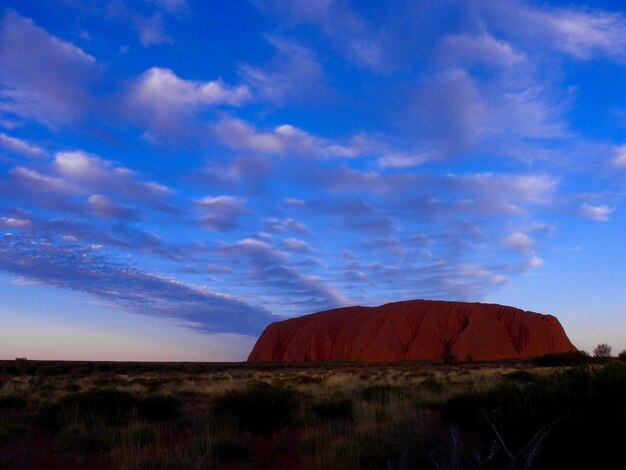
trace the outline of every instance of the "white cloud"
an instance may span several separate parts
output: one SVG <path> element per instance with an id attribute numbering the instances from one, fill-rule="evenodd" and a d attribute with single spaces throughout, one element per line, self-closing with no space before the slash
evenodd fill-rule
<path id="1" fill-rule="evenodd" d="M 56 171 L 63 176 L 78 183 L 88 184 L 90 189 L 94 187 L 100 188 L 115 189 L 133 197 L 143 198 L 149 196 L 160 197 L 172 192 L 164 185 L 154 182 L 147 182 L 137 181 L 137 174 L 128 168 L 121 166 L 117 166 L 114 162 L 103 159 L 95 155 L 80 150 L 57 152 L 53 164 Z"/>
<path id="2" fill-rule="evenodd" d="M 526 55 L 522 52 L 515 51 L 511 44 L 505 41 L 499 40 L 486 32 L 481 33 L 483 34 L 473 36 L 468 34 L 448 35 L 443 38 L 439 46 L 441 58 L 448 64 L 452 63 L 461 66 L 477 64 L 482 64 L 490 66 L 510 68 L 527 60 Z"/>
<path id="3" fill-rule="evenodd" d="M 283 124 L 275 127 L 269 132 L 259 131 L 255 126 L 241 119 L 226 117 L 213 125 L 214 134 L 226 145 L 237 150 L 250 150 L 262 153 L 280 155 L 317 156 L 353 158 L 370 149 L 371 144 L 365 136 L 361 135 L 354 136 L 345 144 L 333 142 L 328 139 L 315 136 L 290 124 Z"/>
<path id="4" fill-rule="evenodd" d="M 581 60 L 589 60 L 605 57 L 622 62 L 626 59 L 626 17 L 620 12 L 615 13 L 597 9 L 567 8 L 536 8 L 516 2 L 497 2 L 485 2 L 485 13 L 492 18 L 499 27 L 508 33 L 522 37 L 528 45 L 532 44 L 543 50 L 550 48 Z"/>
<path id="5" fill-rule="evenodd" d="M 49 125 L 75 120 L 86 113 L 93 103 L 87 91 L 87 85 L 94 77 L 96 62 L 95 58 L 73 44 L 54 37 L 35 25 L 32 20 L 20 16 L 9 10 L 0 25 L 0 96 L 0 111 L 6 111 L 37 120 Z"/>
<path id="6" fill-rule="evenodd" d="M 0 133 L 0 145 L 13 151 L 27 156 L 34 157 L 42 156 L 46 152 L 38 146 L 32 144 L 25 140 L 10 136 L 4 133 Z"/>
<path id="7" fill-rule="evenodd" d="M 112 218 L 135 218 L 136 214 L 134 210 L 123 206 L 117 203 L 108 197 L 97 194 L 93 194 L 88 197 L 88 209 L 90 213 L 99 217 L 107 219 Z"/>
<path id="8" fill-rule="evenodd" d="M 614 154 L 615 154 L 614 158 L 612 162 L 615 167 L 622 168 L 626 168 L 626 145 L 621 145 L 623 146 L 616 147 L 614 150 Z"/>
<path id="9" fill-rule="evenodd" d="M 156 13 L 152 17 L 146 18 L 138 18 L 135 25 L 138 31 L 142 46 L 147 47 L 151 45 L 164 44 L 173 44 L 171 38 L 166 35 L 163 29 L 162 21 L 162 17 L 160 13 Z"/>
<path id="10" fill-rule="evenodd" d="M 164 136 L 188 136 L 192 130 L 198 132 L 205 132 L 194 120 L 197 112 L 207 108 L 221 106 L 239 106 L 251 100 L 251 94 L 249 89 L 246 85 L 230 86 L 220 80 L 208 81 L 187 80 L 179 77 L 170 69 L 157 67 L 152 67 L 144 72 L 129 90 L 127 97 L 128 112 L 133 120 L 148 128 L 146 136 L 149 140 L 159 141 Z"/>
<path id="11" fill-rule="evenodd" d="M 228 105 L 235 106 L 243 104 L 251 98 L 249 89 L 244 85 L 233 87 L 226 85 L 220 80 L 204 82 L 179 78 L 170 68 L 153 67 L 145 71 L 133 89 L 133 100 L 137 103 L 152 107 L 158 111 L 177 111 L 187 106 Z"/>
<path id="12" fill-rule="evenodd" d="M 595 206 L 585 203 L 580 207 L 580 213 L 585 217 L 600 221 L 609 221 L 609 214 L 615 209 L 605 205 L 601 205 Z"/>
<path id="13" fill-rule="evenodd" d="M 276 154 L 294 153 L 300 155 L 304 154 L 315 155 L 319 154 L 319 149 L 313 136 L 293 126 L 286 124 L 275 127 L 271 132 L 260 132 L 251 125 L 243 120 L 231 118 L 224 118 L 213 126 L 216 135 L 227 145 L 233 148 L 252 150 L 263 153 Z"/>
<path id="14" fill-rule="evenodd" d="M 395 152 L 391 151 L 383 154 L 377 161 L 377 166 L 382 169 L 389 168 L 408 168 L 420 165 L 425 162 L 430 161 L 436 158 L 436 154 L 431 151 L 424 151 L 412 153 L 400 152 Z"/>
<path id="15" fill-rule="evenodd" d="M 516 232 L 509 235 L 505 238 L 505 243 L 509 248 L 520 251 L 525 252 L 529 250 L 533 247 L 534 242 L 531 237 L 521 232 Z"/>
<path id="16" fill-rule="evenodd" d="M 246 212 L 245 204 L 246 200 L 241 197 L 223 195 L 214 197 L 209 196 L 196 200 L 195 203 L 199 210 L 201 219 L 200 224 L 205 227 L 214 230 L 227 231 L 237 227 L 238 223 L 237 219 Z"/>
<path id="17" fill-rule="evenodd" d="M 49 176 L 40 173 L 36 171 L 22 166 L 18 166 L 10 170 L 10 173 L 16 181 L 20 184 L 22 188 L 31 192 L 38 192 L 53 193 L 59 195 L 66 195 L 80 192 L 79 188 L 67 182 L 63 179 Z"/>
<path id="18" fill-rule="evenodd" d="M 300 239 L 294 238 L 287 238 L 283 240 L 282 244 L 287 250 L 299 252 L 307 252 L 311 251 L 310 246 L 304 241 Z"/>
<path id="19" fill-rule="evenodd" d="M 0 217 L 0 228 L 25 228 L 31 226 L 32 224 L 30 220 L 25 218 L 17 217 Z"/>
<path id="20" fill-rule="evenodd" d="M 263 66 L 255 66 L 245 65 L 240 68 L 240 72 L 246 82 L 263 98 L 274 103 L 281 103 L 287 100 L 299 100 L 310 99 L 326 92 L 324 83 L 324 72 L 322 66 L 317 60 L 314 52 L 307 48 L 278 38 L 271 37 L 267 40 L 276 48 L 276 56 L 267 64 Z"/>

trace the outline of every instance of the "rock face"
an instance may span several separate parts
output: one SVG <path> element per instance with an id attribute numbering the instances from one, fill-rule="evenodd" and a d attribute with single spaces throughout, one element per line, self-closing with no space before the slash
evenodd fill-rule
<path id="1" fill-rule="evenodd" d="M 248 358 L 248 362 L 301 362 L 334 360 L 347 361 L 374 362 L 427 359 L 438 359 L 447 354 L 453 354 L 461 361 L 469 354 L 476 360 L 490 360 L 531 357 L 558 352 L 577 351 L 554 316 L 528 312 L 511 307 L 489 304 L 419 300 L 413 300 L 386 304 L 378 307 L 350 307 L 334 309 L 277 322 L 270 324 L 261 335 Z"/>

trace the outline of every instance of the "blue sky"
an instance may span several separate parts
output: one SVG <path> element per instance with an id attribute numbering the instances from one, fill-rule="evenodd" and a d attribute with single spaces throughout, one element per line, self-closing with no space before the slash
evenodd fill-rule
<path id="1" fill-rule="evenodd" d="M 68 0 L 60 2 L 7 2 L 0 15 L 0 300 L 0 357 L 143 360 L 244 360 L 258 334 L 270 321 L 343 305 L 370 305 L 415 298 L 496 302 L 558 316 L 574 343 L 585 350 L 606 341 L 618 352 L 626 348 L 626 222 L 623 203 L 626 180 L 626 15 L 620 2 L 427 1 L 355 2 L 327 0 L 206 2 L 178 0 L 87 2 Z"/>

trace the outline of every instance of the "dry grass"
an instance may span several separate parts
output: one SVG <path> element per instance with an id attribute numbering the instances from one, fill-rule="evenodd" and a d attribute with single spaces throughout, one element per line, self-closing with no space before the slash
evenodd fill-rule
<path id="1" fill-rule="evenodd" d="M 221 462 L 234 460 L 255 468 L 255 456 L 249 445 L 255 439 L 272 439 L 250 437 L 255 428 L 239 429 L 235 416 L 215 416 L 214 409 L 222 397 L 263 385 L 279 391 L 290 390 L 297 406 L 270 431 L 278 434 L 289 428 L 298 430 L 294 453 L 298 461 L 296 468 L 320 469 L 407 468 L 407 459 L 415 457 L 415 448 L 432 446 L 433 437 L 439 430 L 433 427 L 430 410 L 437 409 L 453 397 L 469 392 L 481 393 L 493 389 L 503 381 L 523 380 L 528 373 L 540 376 L 552 374 L 557 368 L 534 368 L 528 363 L 506 363 L 445 365 L 431 362 L 369 365 L 339 364 L 296 367 L 226 365 L 220 366 L 187 365 L 183 367 L 134 369 L 132 364 L 120 369 L 91 365 L 53 376 L 0 374 L 0 406 L 3 397 L 20 396 L 27 400 L 27 406 L 20 410 L 0 409 L 0 455 L 16 442 L 27 448 L 25 429 L 37 429 L 42 411 L 48 404 L 59 403 L 79 392 L 113 390 L 131 395 L 139 403 L 117 424 L 69 413 L 52 436 L 52 448 L 68 456 L 72 453 L 95 455 L 101 463 L 120 469 L 195 468 L 213 468 Z M 181 413 L 161 423 L 141 414 L 140 400 L 155 396 L 168 397 L 181 403 Z M 20 463 L 0 458 L 0 467 L 18 467 Z M 26 424 L 16 427 L 8 426 L 9 421 Z"/>

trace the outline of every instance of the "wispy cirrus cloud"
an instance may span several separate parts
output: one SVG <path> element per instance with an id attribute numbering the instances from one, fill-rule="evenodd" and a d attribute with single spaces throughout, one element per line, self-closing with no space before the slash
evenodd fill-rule
<path id="1" fill-rule="evenodd" d="M 315 54 L 312 50 L 294 43 L 274 37 L 268 37 L 268 41 L 276 48 L 276 55 L 269 63 L 262 66 L 244 65 L 240 67 L 240 72 L 245 82 L 258 93 L 261 98 L 277 105 L 288 103 L 292 105 L 296 102 L 312 102 L 316 97 L 329 93 L 328 86 L 324 84 L 325 80 L 323 67 L 317 59 Z"/>
<path id="2" fill-rule="evenodd" d="M 268 300 L 276 312 L 289 315 L 297 313 L 298 308 L 319 309 L 330 308 L 346 304 L 346 299 L 329 286 L 321 279 L 309 274 L 304 274 L 289 264 L 288 255 L 264 241 L 252 238 L 246 238 L 233 243 L 222 243 L 215 248 L 215 253 L 226 258 L 243 258 L 247 261 L 249 269 L 245 274 L 249 282 L 254 282 L 265 294 L 261 297 Z M 267 297 L 268 291 L 275 294 Z"/>
<path id="3" fill-rule="evenodd" d="M 11 136 L 4 133 L 0 133 L 0 145 L 8 149 L 17 153 L 25 155 L 28 157 L 40 157 L 46 154 L 44 150 L 38 146 L 31 143 L 26 140 Z"/>
<path id="4" fill-rule="evenodd" d="M 138 314 L 169 318 L 204 332 L 233 332 L 252 335 L 259 334 L 271 317 L 265 309 L 252 306 L 234 297 L 213 292 L 205 288 L 186 284 L 172 278 L 142 271 L 134 267 L 98 253 L 91 247 L 76 243 L 64 243 L 58 239 L 40 237 L 35 234 L 6 234 L 0 238 L 0 270 L 53 287 L 68 289 L 82 293 L 106 303 Z"/>
<path id="5" fill-rule="evenodd" d="M 626 28 L 626 16 L 621 12 L 612 12 L 595 8 L 569 7 L 532 6 L 518 1 L 508 2 L 488 2 L 483 5 L 486 17 L 491 19 L 494 25 L 525 42 L 527 45 L 545 49 L 547 47 L 580 60 L 590 60 L 602 57 L 621 62 L 626 61 L 626 40 L 623 33 Z"/>

